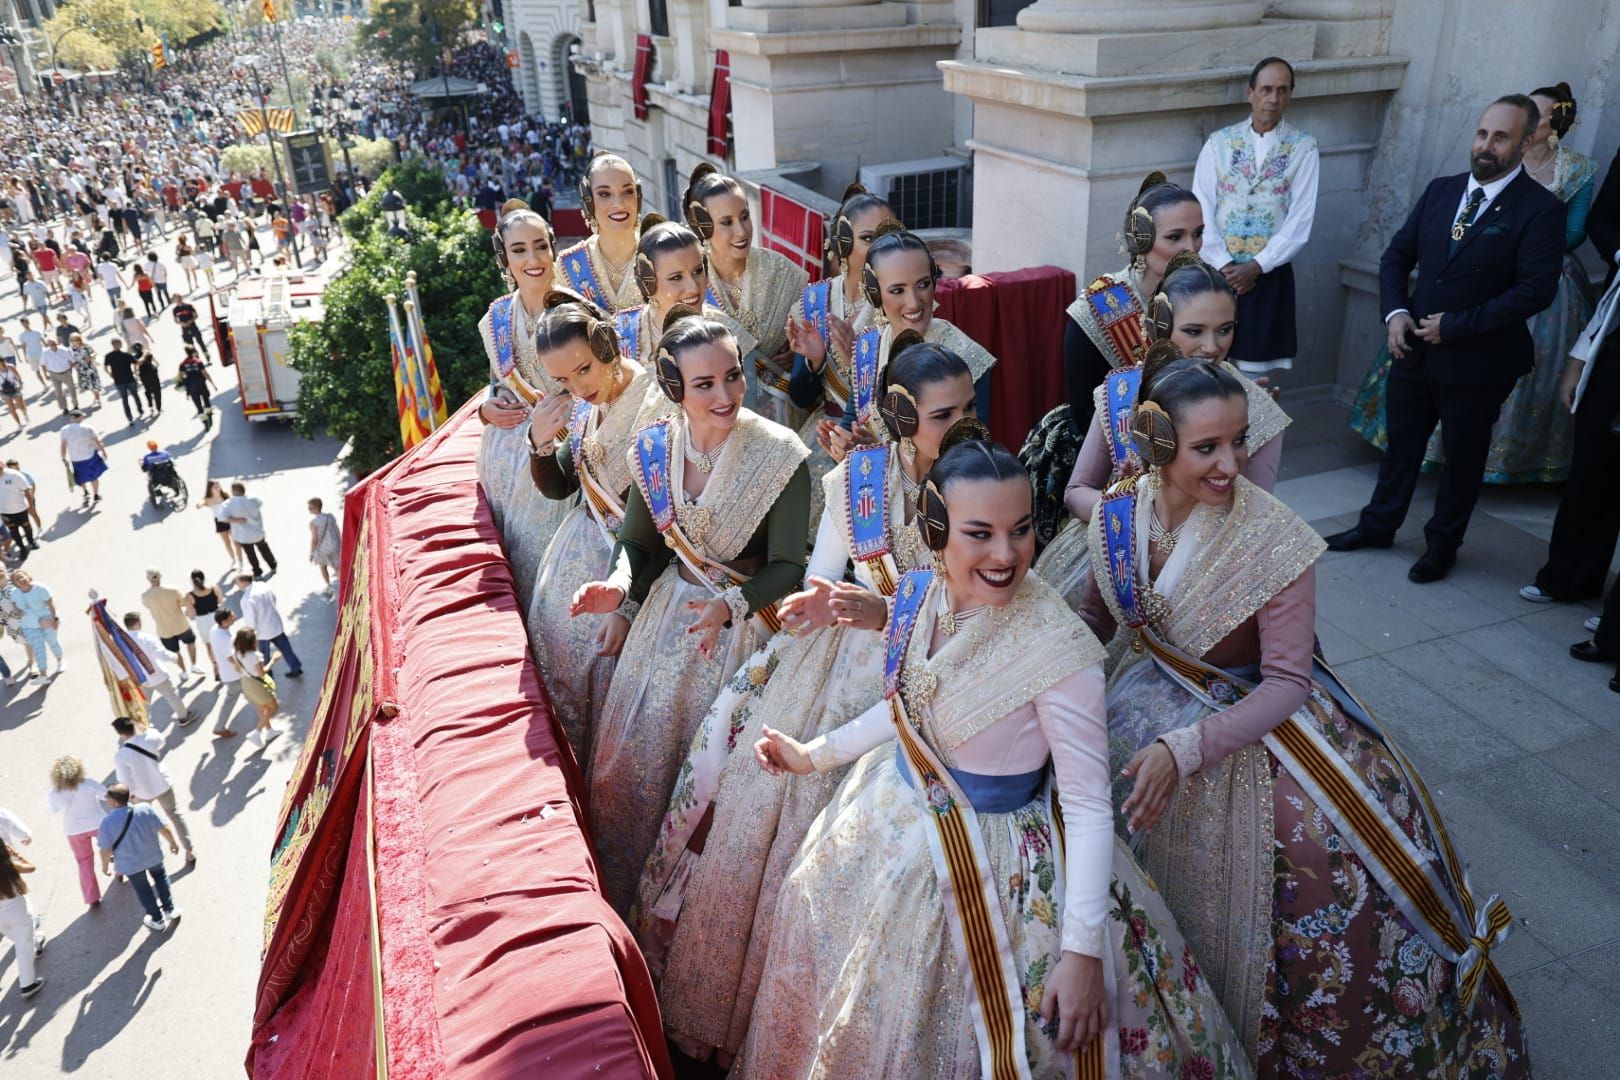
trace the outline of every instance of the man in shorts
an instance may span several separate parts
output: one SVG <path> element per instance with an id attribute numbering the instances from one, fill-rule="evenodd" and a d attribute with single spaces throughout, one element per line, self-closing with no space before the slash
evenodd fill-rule
<path id="1" fill-rule="evenodd" d="M 0 467 L 0 517 L 20 546 L 26 550 L 37 550 L 39 546 L 33 530 L 30 514 L 31 502 L 30 497 L 31 485 L 27 477 L 19 470 L 9 466 Z"/>
<path id="2" fill-rule="evenodd" d="M 160 572 L 154 568 L 148 568 L 145 573 L 149 586 L 141 596 L 143 606 L 151 613 L 158 638 L 165 650 L 178 654 L 183 643 L 190 663 L 189 674 L 198 675 L 202 673 L 197 661 L 197 642 L 191 623 L 184 610 L 182 595 L 178 589 L 163 586 Z"/>

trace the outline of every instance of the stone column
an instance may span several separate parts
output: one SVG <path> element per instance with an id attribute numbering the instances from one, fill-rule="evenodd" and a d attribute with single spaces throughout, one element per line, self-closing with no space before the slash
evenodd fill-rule
<path id="1" fill-rule="evenodd" d="M 874 0 L 743 0 L 743 7 L 726 8 L 727 26 L 710 31 L 710 45 L 730 52 L 736 163 L 738 171 L 773 169 L 786 162 L 816 161 L 822 164 L 816 190 L 835 194 L 856 177 L 860 163 L 936 156 L 953 143 L 951 98 L 942 89 L 935 63 L 953 56 L 963 34 L 947 3 L 879 3 Z"/>
<path id="2" fill-rule="evenodd" d="M 1271 5 L 1270 13 L 1280 19 L 1312 20 L 1316 26 L 1315 55 L 1319 58 L 1381 55 L 1388 52 L 1390 20 L 1393 14 L 1394 0 L 1277 0 Z"/>
<path id="3" fill-rule="evenodd" d="M 1199 150 L 1210 133 L 1247 115 L 1243 85 L 1253 62 L 1269 54 L 1295 63 L 1298 83 L 1288 119 L 1316 136 L 1323 153 L 1322 181 L 1313 239 L 1295 265 L 1299 291 L 1300 359 L 1291 382 L 1331 382 L 1341 306 L 1337 259 L 1353 247 L 1363 212 L 1362 192 L 1384 100 L 1398 85 L 1405 58 L 1315 59 L 1320 23 L 1312 18 L 1268 18 L 1258 0 L 1160 0 L 1152 4 L 1110 0 L 1040 0 L 1020 14 L 1017 27 L 978 30 L 972 60 L 941 62 L 946 90 L 972 101 L 974 182 L 973 266 L 982 272 L 1049 263 L 1072 269 L 1082 283 L 1124 264 L 1118 241 L 1125 210 L 1146 173 L 1157 169 L 1188 185 Z"/>

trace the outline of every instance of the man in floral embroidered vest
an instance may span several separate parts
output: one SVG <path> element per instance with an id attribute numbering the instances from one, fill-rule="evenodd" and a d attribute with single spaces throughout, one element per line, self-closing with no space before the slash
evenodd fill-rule
<path id="1" fill-rule="evenodd" d="M 1291 263 L 1309 239 L 1315 212 L 1319 171 L 1317 140 L 1282 120 L 1294 88 L 1294 68 L 1284 59 L 1268 56 L 1251 70 L 1246 95 L 1252 111 L 1250 118 L 1212 133 L 1197 161 L 1193 187 L 1208 223 L 1201 254 L 1206 261 L 1223 272 L 1239 296 L 1238 327 L 1230 356 L 1240 369 L 1251 373 L 1290 368 L 1297 349 L 1294 278 Z"/>

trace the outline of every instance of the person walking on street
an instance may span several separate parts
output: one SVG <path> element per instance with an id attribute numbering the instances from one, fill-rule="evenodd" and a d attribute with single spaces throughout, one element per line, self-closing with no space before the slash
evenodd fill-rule
<path id="1" fill-rule="evenodd" d="M 233 642 L 231 661 L 240 672 L 240 686 L 243 696 L 256 707 L 258 714 L 257 725 L 246 740 L 262 750 L 281 733 L 271 725 L 279 706 L 275 682 L 269 670 L 270 657 L 259 655 L 266 648 L 249 625 L 237 630 Z"/>
<path id="2" fill-rule="evenodd" d="M 65 414 L 70 411 L 69 397 L 72 411 L 80 409 L 78 390 L 74 377 L 74 355 L 68 347 L 51 340 L 42 349 L 42 366 L 49 378 L 60 411 Z"/>
<path id="3" fill-rule="evenodd" d="M 156 414 L 161 414 L 162 380 L 159 372 L 155 355 L 138 343 L 133 348 L 137 376 L 141 384 L 147 406 Z"/>
<path id="4" fill-rule="evenodd" d="M 31 506 L 29 495 L 31 484 L 21 471 L 7 465 L 0 468 L 0 518 L 11 531 L 18 543 L 28 550 L 36 550 L 40 547 L 34 533 L 29 511 Z"/>
<path id="5" fill-rule="evenodd" d="M 198 717 L 184 702 L 170 674 L 170 665 L 179 670 L 181 659 L 177 652 L 164 647 L 157 637 L 142 630 L 142 619 L 138 612 L 127 612 L 123 618 L 124 626 L 149 664 L 149 669 L 142 680 L 143 689 L 149 694 L 161 698 L 168 703 L 178 725 L 183 727 L 195 722 Z"/>
<path id="6" fill-rule="evenodd" d="M 82 335 L 73 331 L 66 346 L 73 357 L 73 368 L 78 389 L 89 391 L 94 397 L 93 407 L 99 409 L 102 405 L 101 382 L 94 352 L 85 342 Z"/>
<path id="7" fill-rule="evenodd" d="M 265 538 L 261 500 L 248 496 L 242 483 L 236 482 L 231 485 L 231 497 L 225 504 L 223 517 L 231 524 L 231 536 L 246 555 L 252 570 L 252 578 L 259 578 L 263 573 L 260 562 L 261 554 L 272 575 L 277 571 L 277 561 Z"/>
<path id="8" fill-rule="evenodd" d="M 310 525 L 311 535 L 310 561 L 320 569 L 328 595 L 332 595 L 334 586 L 332 575 L 339 571 L 341 556 L 341 538 L 338 523 L 333 515 L 323 510 L 323 504 L 321 498 L 311 498 L 307 504 L 311 517 Z"/>
<path id="9" fill-rule="evenodd" d="M 215 680 L 220 681 L 220 672 L 209 643 L 212 631 L 215 626 L 214 615 L 224 604 L 224 596 L 216 585 L 208 582 L 204 572 L 199 569 L 191 572 L 191 587 L 183 597 L 184 607 L 192 621 L 194 632 L 202 641 L 205 652 L 210 659 Z"/>
<path id="10" fill-rule="evenodd" d="M 228 737 L 237 734 L 230 723 L 237 697 L 240 693 L 241 670 L 234 661 L 235 614 L 227 608 L 222 607 L 215 611 L 213 618 L 214 624 L 208 639 L 208 647 L 216 669 L 216 677 L 223 687 L 225 700 L 221 708 L 220 720 L 213 732 L 215 737 Z"/>
<path id="11" fill-rule="evenodd" d="M 42 520 L 37 508 L 37 483 L 32 475 L 22 469 L 17 459 L 11 458 L 4 461 L 5 467 L 20 473 L 26 482 L 30 518 L 36 532 L 43 529 Z"/>
<path id="12" fill-rule="evenodd" d="M 132 719 L 120 716 L 114 719 L 112 726 L 119 736 L 120 744 L 114 755 L 114 765 L 118 781 L 141 803 L 155 803 L 163 809 L 185 849 L 187 862 L 194 862 L 196 858 L 187 822 L 179 810 L 170 776 L 161 763 L 162 741 L 157 731 L 149 726 L 140 732 Z"/>
<path id="13" fill-rule="evenodd" d="M 115 871 L 127 877 L 145 913 L 143 925 L 153 932 L 164 931 L 182 916 L 174 903 L 159 841 L 166 843 L 172 855 L 180 852 L 174 836 L 149 804 L 130 806 L 131 792 L 126 785 L 119 783 L 109 786 L 106 796 L 109 811 L 100 824 L 97 837 L 103 873 L 109 876 Z"/>
<path id="14" fill-rule="evenodd" d="M 114 329 L 121 329 L 132 349 L 138 345 L 149 351 L 154 347 L 154 341 L 144 321 L 135 314 L 131 306 L 123 305 L 120 310 L 118 325 Z"/>
<path id="15" fill-rule="evenodd" d="M 32 844 L 32 831 L 17 815 L 4 807 L 0 807 L 0 844 L 10 845 L 14 849 Z"/>
<path id="16" fill-rule="evenodd" d="M 287 676 L 295 678 L 303 676 L 302 665 L 285 631 L 284 621 L 277 604 L 276 598 L 270 586 L 247 573 L 240 573 L 236 580 L 241 593 L 240 602 L 243 623 L 255 630 L 259 652 L 267 664 L 271 661 L 272 647 L 279 650 L 288 665 Z"/>
<path id="17" fill-rule="evenodd" d="M 17 424 L 17 431 L 22 431 L 26 423 L 31 422 L 27 409 L 23 376 L 14 356 L 8 357 L 0 356 L 0 401 L 4 402 L 12 418 Z"/>
<path id="18" fill-rule="evenodd" d="M 135 356 L 123 349 L 121 338 L 110 338 L 111 350 L 103 357 L 103 363 L 113 382 L 113 388 L 118 392 L 128 423 L 133 426 L 137 417 L 144 417 L 145 413 L 140 396 L 140 389 L 135 370 Z M 133 400 L 134 412 L 130 411 Z"/>
<path id="19" fill-rule="evenodd" d="M 27 571 L 17 570 L 11 573 L 11 586 L 8 595 L 22 613 L 21 632 L 32 650 L 33 660 L 42 678 L 54 678 L 65 672 L 66 666 L 58 636 L 59 620 L 52 593 L 45 585 L 35 582 Z M 54 655 L 56 662 L 55 671 L 48 670 L 47 653 Z"/>
<path id="20" fill-rule="evenodd" d="M 34 914 L 26 896 L 28 889 L 22 875 L 35 869 L 31 862 L 5 844 L 0 844 L 0 936 L 12 940 L 17 958 L 19 992 L 23 999 L 33 998 L 43 988 L 45 980 L 37 975 L 36 961 L 45 949 L 46 937 L 37 931 Z"/>
<path id="21" fill-rule="evenodd" d="M 185 356 L 179 365 L 178 374 L 184 391 L 196 410 L 197 417 L 203 420 L 206 427 L 211 426 L 212 409 L 210 392 L 217 389 L 204 361 L 199 356 L 195 347 L 187 345 L 185 349 Z"/>
<path id="22" fill-rule="evenodd" d="M 153 617 L 157 636 L 165 650 L 178 653 L 183 643 L 189 662 L 189 671 L 193 674 L 202 674 L 197 662 L 197 638 L 185 609 L 183 593 L 176 589 L 162 585 L 161 574 L 157 569 L 148 567 L 145 573 L 149 585 L 141 597 L 143 604 Z"/>
<path id="23" fill-rule="evenodd" d="M 70 414 L 70 422 L 60 430 L 61 459 L 71 468 L 72 482 L 83 490 L 83 506 L 89 506 L 102 500 L 99 491 L 100 478 L 107 470 L 105 446 L 97 433 L 84 422 L 85 412 L 76 408 Z"/>
<path id="24" fill-rule="evenodd" d="M 243 561 L 241 549 L 233 537 L 233 527 L 228 519 L 226 509 L 230 498 L 217 480 L 208 480 L 203 498 L 196 507 L 209 510 L 214 519 L 215 531 L 221 540 L 232 560 L 232 572 L 240 571 Z"/>
<path id="25" fill-rule="evenodd" d="M 12 687 L 26 682 L 33 677 L 33 649 L 31 643 L 22 631 L 23 613 L 15 598 L 16 590 L 12 584 L 13 574 L 0 564 L 0 631 L 4 638 L 17 642 L 23 647 L 25 654 L 21 670 L 13 674 L 8 665 L 0 664 L 0 678 L 4 678 L 6 687 Z"/>
<path id="26" fill-rule="evenodd" d="M 36 329 L 31 325 L 29 317 L 25 316 L 21 320 L 22 329 L 18 333 L 17 339 L 22 351 L 23 359 L 34 372 L 42 390 L 47 390 L 51 387 L 43 371 L 43 353 L 45 337 L 42 331 Z"/>
<path id="27" fill-rule="evenodd" d="M 170 294 L 168 286 L 168 269 L 160 260 L 156 252 L 147 254 L 146 271 L 152 282 L 158 303 L 157 306 L 160 311 L 170 303 Z"/>
<path id="28" fill-rule="evenodd" d="M 207 356 L 208 351 L 206 341 L 199 324 L 197 308 L 187 298 L 182 297 L 175 305 L 171 313 L 181 329 L 183 344 L 197 346 L 198 351 Z"/>
<path id="29" fill-rule="evenodd" d="M 95 863 L 94 841 L 105 813 L 103 802 L 107 789 L 100 781 L 86 775 L 83 761 L 74 755 L 59 757 L 52 765 L 50 774 L 52 789 L 49 795 L 49 805 L 52 812 L 63 815 L 63 826 L 77 864 L 82 900 L 92 908 L 100 903 L 101 893 Z"/>

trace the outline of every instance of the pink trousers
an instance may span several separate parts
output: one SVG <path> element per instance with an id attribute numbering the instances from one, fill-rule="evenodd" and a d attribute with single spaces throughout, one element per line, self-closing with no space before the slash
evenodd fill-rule
<path id="1" fill-rule="evenodd" d="M 96 830 L 69 836 L 69 841 L 78 865 L 79 879 L 82 898 L 87 905 L 98 902 L 101 898 L 100 887 L 95 865 L 95 852 L 93 842 L 97 834 Z"/>

